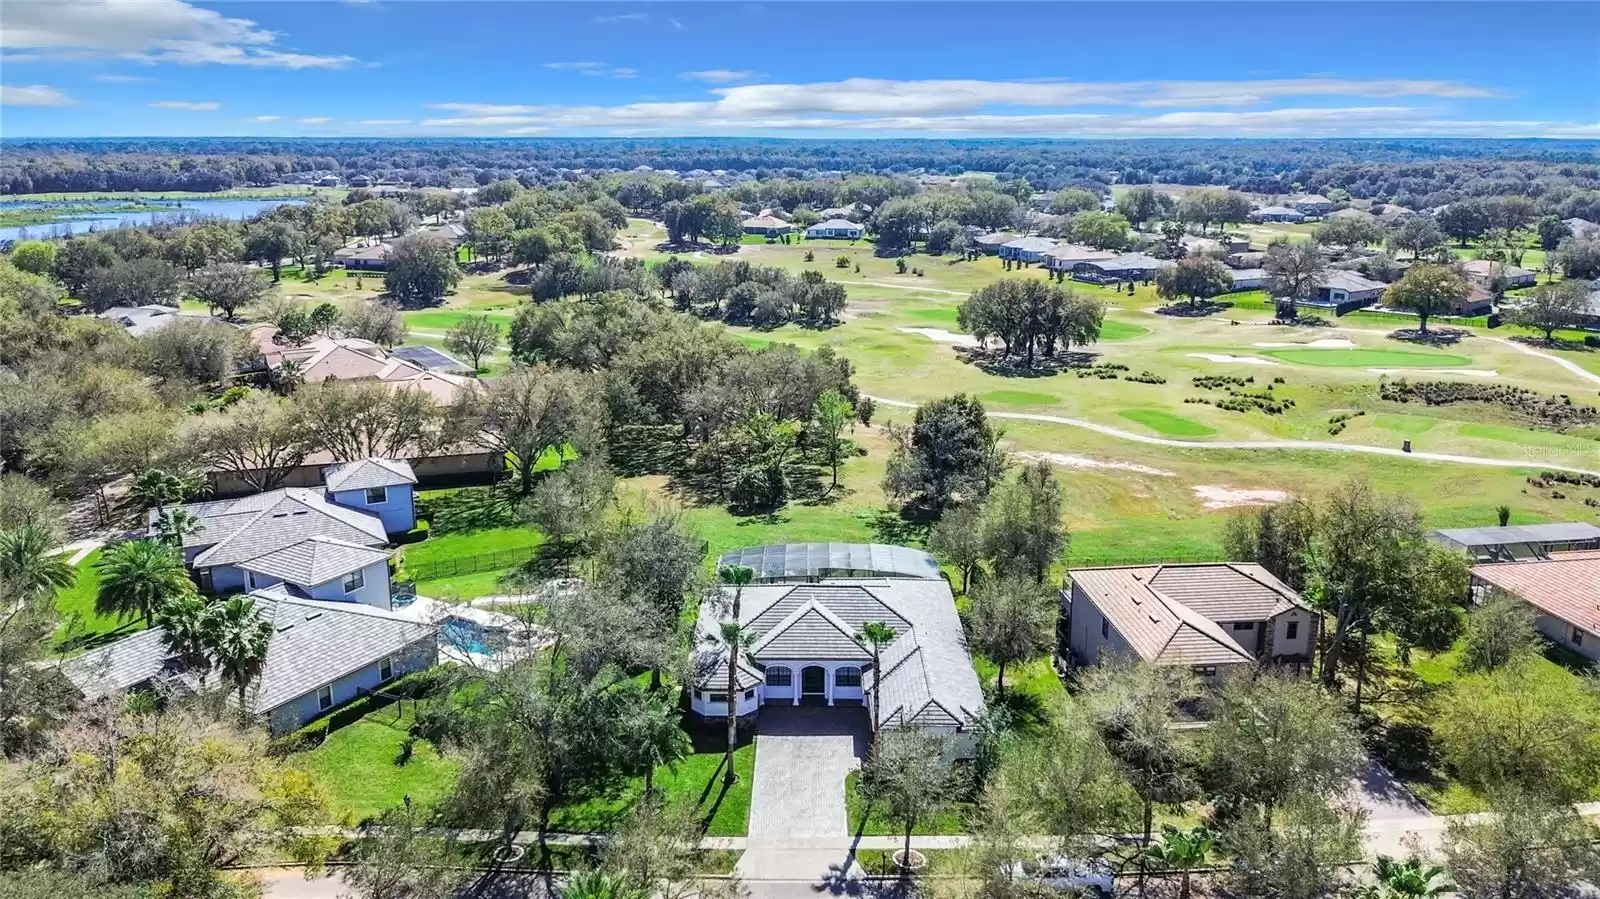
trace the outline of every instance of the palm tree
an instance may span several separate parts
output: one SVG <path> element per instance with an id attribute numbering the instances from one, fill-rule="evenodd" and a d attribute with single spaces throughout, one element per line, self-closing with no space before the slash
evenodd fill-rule
<path id="1" fill-rule="evenodd" d="M 131 615 L 141 615 L 148 626 L 156 613 L 170 601 L 195 593 L 195 587 L 189 576 L 180 553 L 171 545 L 157 540 L 143 539 L 118 544 L 107 548 L 98 565 L 100 584 L 95 606 L 97 614 L 122 618 Z"/>
<path id="2" fill-rule="evenodd" d="M 1191 887 L 1190 880 L 1192 870 L 1204 864 L 1215 845 L 1214 835 L 1205 826 L 1200 825 L 1185 831 L 1170 825 L 1164 825 L 1160 839 L 1146 845 L 1142 851 L 1141 861 L 1154 863 L 1167 870 L 1176 870 L 1181 874 L 1179 899 L 1189 899 Z"/>
<path id="3" fill-rule="evenodd" d="M 873 723 L 873 737 L 875 741 L 881 725 L 881 651 L 892 644 L 899 635 L 894 628 L 883 622 L 866 622 L 854 638 L 857 644 L 869 650 L 872 655 L 873 682 L 872 689 Z"/>
<path id="4" fill-rule="evenodd" d="M 738 780 L 734 767 L 734 754 L 737 738 L 737 728 L 738 672 L 741 661 L 749 655 L 750 647 L 755 643 L 755 634 L 741 625 L 734 617 L 720 623 L 717 636 L 710 638 L 712 642 L 725 649 L 727 654 L 724 660 L 727 670 L 726 696 L 727 714 L 727 740 L 724 781 L 730 787 Z"/>
<path id="5" fill-rule="evenodd" d="M 223 677 L 237 687 L 241 715 L 245 714 L 245 700 L 250 683 L 259 676 L 263 668 L 273 630 L 272 623 L 258 615 L 254 601 L 244 596 L 235 596 L 212 608 L 207 617 L 207 641 Z"/>
<path id="6" fill-rule="evenodd" d="M 202 526 L 200 520 L 181 507 L 159 512 L 153 527 L 157 539 L 173 547 L 181 548 L 186 537 L 198 533 Z"/>
<path id="7" fill-rule="evenodd" d="M 722 584 L 734 587 L 734 598 L 732 606 L 732 616 L 736 621 L 739 616 L 743 588 L 751 583 L 754 578 L 754 571 L 746 566 L 724 566 L 718 569 L 718 579 Z"/>
<path id="8" fill-rule="evenodd" d="M 1373 873 L 1384 899 L 1429 899 L 1454 892 L 1458 887 L 1444 878 L 1445 870 L 1442 866 L 1430 865 L 1414 856 L 1401 862 L 1385 855 L 1379 855 L 1373 866 Z"/>
<path id="9" fill-rule="evenodd" d="M 0 584 L 6 588 L 0 595 L 0 600 L 18 599 L 25 601 L 48 595 L 72 585 L 75 579 L 75 569 L 67 563 L 65 555 L 57 553 L 53 537 L 46 528 L 30 523 L 13 529 L 0 531 Z"/>
<path id="10" fill-rule="evenodd" d="M 678 710 L 658 693 L 642 689 L 637 703 L 629 707 L 628 714 L 621 722 L 627 744 L 637 754 L 636 758 L 644 769 L 644 797 L 648 800 L 654 797 L 654 772 L 659 767 L 673 768 L 689 754 L 692 748 L 690 738 L 680 724 Z"/>
<path id="11" fill-rule="evenodd" d="M 560 891 L 560 899 L 647 899 L 652 891 L 632 885 L 626 877 L 619 873 L 611 873 L 599 870 L 578 871 L 571 875 Z"/>
<path id="12" fill-rule="evenodd" d="M 188 669 L 198 673 L 203 686 L 210 667 L 209 653 L 212 618 L 208 604 L 201 596 L 192 593 L 169 600 L 156 614 L 155 621 L 163 630 L 163 642 L 169 652 L 178 657 Z"/>
<path id="13" fill-rule="evenodd" d="M 143 511 L 153 508 L 160 512 L 170 503 L 180 503 L 188 496 L 199 491 L 203 482 L 191 474 L 150 469 L 137 476 L 132 483 L 124 499 L 125 503 L 138 510 Z"/>

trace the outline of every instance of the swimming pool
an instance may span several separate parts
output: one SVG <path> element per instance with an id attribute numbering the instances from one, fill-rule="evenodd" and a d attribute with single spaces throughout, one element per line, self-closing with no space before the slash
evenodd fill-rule
<path id="1" fill-rule="evenodd" d="M 454 617 L 448 617 L 441 628 L 441 637 L 451 646 L 459 651 L 486 656 L 493 656 L 496 650 L 489 640 L 482 627 L 474 622 Z"/>

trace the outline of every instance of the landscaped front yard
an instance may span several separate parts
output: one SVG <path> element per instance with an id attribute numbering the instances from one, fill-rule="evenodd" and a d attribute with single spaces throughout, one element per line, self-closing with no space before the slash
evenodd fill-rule
<path id="1" fill-rule="evenodd" d="M 98 549 L 86 555 L 75 567 L 76 575 L 75 584 L 57 593 L 56 608 L 61 620 L 56 636 L 58 647 L 72 653 L 77 653 L 129 635 L 145 629 L 144 619 L 136 617 L 124 619 L 99 614 L 94 610 L 100 581 L 97 566 L 103 551 Z"/>
<path id="2" fill-rule="evenodd" d="M 353 722 L 332 730 L 320 745 L 290 757 L 325 786 L 336 821 L 354 823 L 401 804 L 406 796 L 424 806 L 448 797 L 460 766 L 459 760 L 439 753 L 427 740 L 417 740 L 408 756 L 404 747 L 413 707 L 409 701 L 377 707 Z M 697 746 L 697 750 L 677 766 L 660 768 L 655 777 L 655 786 L 670 800 L 694 801 L 704 812 L 708 835 L 735 836 L 746 834 L 755 754 L 753 745 L 746 745 L 735 751 L 735 766 L 740 780 L 729 789 L 722 786 L 724 754 L 718 747 Z M 616 795 L 557 810 L 552 817 L 551 829 L 561 832 L 589 832 L 613 830 L 644 790 L 642 778 L 632 781 Z"/>

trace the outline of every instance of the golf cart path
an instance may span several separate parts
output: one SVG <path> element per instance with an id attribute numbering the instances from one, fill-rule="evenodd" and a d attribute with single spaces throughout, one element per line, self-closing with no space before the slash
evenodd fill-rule
<path id="1" fill-rule="evenodd" d="M 1420 451 L 1407 452 L 1397 448 L 1323 441 L 1289 440 L 1229 441 L 1187 441 L 1144 435 L 1080 419 L 1040 414 L 988 411 L 990 418 L 1021 420 L 1067 425 L 1123 440 L 1145 444 L 1179 449 L 1307 450 L 1349 453 L 1493 467 L 1556 470 L 1574 473 L 1600 475 L 1600 472 L 1528 459 L 1513 460 Z M 916 403 L 868 394 L 873 401 L 887 406 L 906 409 L 918 408 Z"/>

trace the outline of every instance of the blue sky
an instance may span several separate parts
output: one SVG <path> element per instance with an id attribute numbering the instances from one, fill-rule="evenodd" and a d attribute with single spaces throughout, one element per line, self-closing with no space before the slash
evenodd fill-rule
<path id="1" fill-rule="evenodd" d="M 1590 3 L 936 3 L 561 3 L 386 0 L 359 2 L 200 3 L 183 0 L 13 0 L 0 7 L 0 136 L 669 135 L 1059 137 L 1254 137 L 1381 136 L 1600 137 L 1600 4 Z"/>

